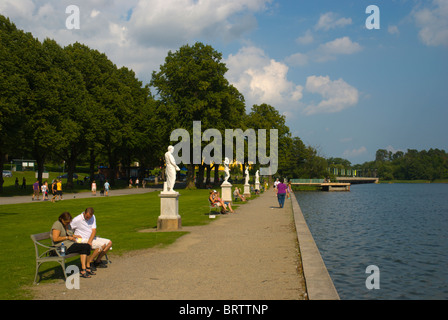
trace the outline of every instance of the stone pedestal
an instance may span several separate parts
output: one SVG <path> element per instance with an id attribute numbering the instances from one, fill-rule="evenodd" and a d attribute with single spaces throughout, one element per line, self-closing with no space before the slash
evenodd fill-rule
<path id="1" fill-rule="evenodd" d="M 162 191 L 159 195 L 161 200 L 160 215 L 158 219 L 157 226 L 157 231 L 175 231 L 181 229 L 182 225 L 181 224 L 181 217 L 178 213 L 178 199 L 180 195 L 178 192 L 172 192 Z"/>
<path id="2" fill-rule="evenodd" d="M 245 184 L 244 187 L 244 193 L 243 195 L 247 198 L 251 197 L 250 186 L 250 184 Z"/>
<path id="3" fill-rule="evenodd" d="M 232 184 L 231 184 L 228 182 L 224 182 L 221 186 L 221 196 L 223 201 L 226 202 L 232 202 Z"/>
<path id="4" fill-rule="evenodd" d="M 261 183 L 257 182 L 255 184 L 255 190 L 260 190 L 260 184 Z"/>

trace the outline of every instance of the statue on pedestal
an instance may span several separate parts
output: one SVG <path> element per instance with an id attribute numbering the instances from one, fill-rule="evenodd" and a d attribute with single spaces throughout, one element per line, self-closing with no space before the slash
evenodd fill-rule
<path id="1" fill-rule="evenodd" d="M 248 185 L 249 185 L 249 172 L 248 167 L 246 167 L 245 172 L 246 175 L 245 180 L 245 184 Z"/>
<path id="2" fill-rule="evenodd" d="M 260 183 L 259 178 L 259 170 L 257 170 L 255 176 L 255 183 L 257 184 L 258 183 L 259 184 Z"/>
<path id="3" fill-rule="evenodd" d="M 229 166 L 230 162 L 228 157 L 225 157 L 224 164 L 224 169 L 226 176 L 225 174 L 224 183 L 225 184 L 229 183 L 228 180 L 230 177 L 230 171 Z"/>
<path id="4" fill-rule="evenodd" d="M 174 150 L 174 146 L 170 146 L 169 145 L 168 150 L 165 154 L 166 172 L 166 191 L 164 185 L 164 192 L 168 192 L 175 193 L 174 188 L 175 183 L 176 179 L 176 171 L 180 171 L 180 169 L 176 164 L 173 154 Z"/>

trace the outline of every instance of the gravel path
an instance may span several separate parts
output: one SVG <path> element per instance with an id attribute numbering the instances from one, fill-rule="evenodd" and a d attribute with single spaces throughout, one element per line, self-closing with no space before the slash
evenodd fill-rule
<path id="1" fill-rule="evenodd" d="M 68 290 L 63 280 L 31 287 L 36 299 L 67 300 L 89 299 L 178 300 L 299 300 L 304 299 L 306 290 L 300 260 L 290 201 L 286 201 L 285 208 L 279 209 L 273 189 L 270 189 L 258 198 L 238 208 L 235 213 L 221 216 L 207 226 L 191 227 L 184 227 L 182 231 L 190 231 L 187 235 L 180 238 L 173 244 L 165 248 L 154 248 L 132 252 L 119 256 L 109 255 L 112 262 L 107 269 L 98 269 L 96 275 L 89 279 L 80 279 L 81 290 Z M 153 229 L 145 232 L 155 232 Z"/>

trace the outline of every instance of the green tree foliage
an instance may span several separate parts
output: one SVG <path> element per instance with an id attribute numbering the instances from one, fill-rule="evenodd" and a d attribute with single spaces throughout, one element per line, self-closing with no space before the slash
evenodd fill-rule
<path id="1" fill-rule="evenodd" d="M 15 25 L 7 18 L 0 14 L 0 170 L 3 170 L 6 155 L 12 153 L 19 148 L 25 141 L 24 125 L 25 121 L 24 115 L 26 110 L 27 98 L 29 96 L 30 90 L 27 78 L 27 68 L 33 59 L 33 51 L 29 52 L 25 48 L 35 47 L 36 43 L 34 39 L 31 35 L 17 29 Z M 0 192 L 2 191 L 3 185 L 3 177 L 0 177 Z"/>
<path id="2" fill-rule="evenodd" d="M 368 175 L 372 175 L 375 171 L 379 178 L 386 180 L 398 179 L 399 180 L 425 180 L 448 179 L 448 155 L 445 150 L 433 149 L 420 151 L 413 149 L 408 149 L 406 153 L 402 151 L 398 151 L 394 153 L 380 148 L 376 153 L 376 157 L 375 161 L 367 162 L 361 165 L 356 166 L 357 170 L 361 170 Z"/>
<path id="3" fill-rule="evenodd" d="M 161 121 L 160 126 L 164 129 L 161 133 L 167 141 L 171 132 L 178 128 L 183 128 L 189 131 L 192 137 L 193 121 L 201 121 L 201 127 L 203 131 L 210 128 L 219 129 L 223 135 L 225 128 L 238 128 L 241 124 L 242 116 L 245 112 L 244 99 L 237 89 L 230 85 L 224 74 L 229 70 L 222 61 L 222 55 L 210 46 L 197 42 L 193 46 L 185 45 L 175 52 L 169 51 L 164 64 L 160 66 L 160 72 L 153 71 L 150 85 L 157 90 L 157 96 L 160 100 L 158 107 L 158 117 Z M 190 152 L 191 158 L 188 165 L 187 188 L 194 188 L 194 175 L 193 152 Z M 200 185 L 202 184 L 204 166 L 200 164 L 198 180 Z"/>
<path id="4" fill-rule="evenodd" d="M 68 173 L 68 188 L 73 184 L 73 175 L 79 162 L 89 163 L 92 179 L 98 163 L 108 164 L 113 185 L 119 166 L 127 167 L 135 161 L 147 168 L 164 165 L 163 155 L 168 147 L 171 132 L 178 128 L 187 129 L 192 137 L 193 121 L 201 121 L 202 132 L 208 129 L 218 129 L 224 138 L 226 129 L 277 129 L 279 141 L 278 155 L 279 163 L 278 174 L 292 178 L 297 177 L 315 178 L 325 176 L 326 162 L 313 147 L 307 146 L 297 137 L 292 137 L 284 117 L 273 106 L 266 104 L 254 105 L 248 115 L 243 95 L 224 78 L 228 68 L 222 61 L 222 55 L 210 46 L 199 43 L 183 46 L 174 52 L 169 52 L 159 71 L 154 71 L 149 85 L 144 85 L 136 77 L 135 72 L 125 67 L 118 68 L 106 55 L 79 43 L 63 47 L 50 38 L 40 42 L 30 34 L 17 29 L 9 19 L 0 14 L 0 169 L 3 170 L 6 157 L 31 157 L 37 160 L 40 180 L 46 162 L 64 163 Z M 218 165 L 208 166 L 200 165 L 198 179 L 201 188 L 205 168 L 210 182 L 210 171 L 215 169 L 215 183 L 218 179 Z M 194 187 L 194 167 L 190 165 L 188 179 L 189 186 Z M 392 155 L 394 161 L 403 161 L 407 159 L 404 155 Z M 408 166 L 408 172 L 420 170 L 415 162 Z M 269 150 L 270 142 L 267 134 L 267 155 L 272 157 L 275 150 Z M 151 95 L 150 87 L 156 90 L 155 96 Z M 252 171 L 258 169 L 260 164 L 254 164 Z M 4 181 L 0 176 L 0 193 Z M 441 174 L 433 170 L 428 175 Z M 202 141 L 202 148 L 209 143 Z"/>

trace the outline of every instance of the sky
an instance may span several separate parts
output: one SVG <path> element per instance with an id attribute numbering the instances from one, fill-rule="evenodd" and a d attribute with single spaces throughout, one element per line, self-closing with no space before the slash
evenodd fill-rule
<path id="1" fill-rule="evenodd" d="M 254 104 L 268 103 L 286 117 L 286 122 L 293 136 L 299 137 L 305 144 L 316 148 L 322 157 L 342 157 L 355 165 L 374 160 L 377 149 L 386 149 L 393 152 L 406 149 L 428 150 L 432 148 L 448 149 L 448 0 L 203 0 L 0 0 L 0 14 L 7 16 L 21 29 L 31 33 L 41 41 L 46 38 L 55 39 L 62 47 L 78 41 L 104 53 L 119 67 L 126 66 L 134 71 L 143 84 L 149 84 L 153 71 L 158 71 L 169 51 L 175 51 L 185 44 L 192 45 L 198 41 L 208 44 L 221 53 L 228 69 L 226 77 L 245 97 L 247 113 Z"/>

